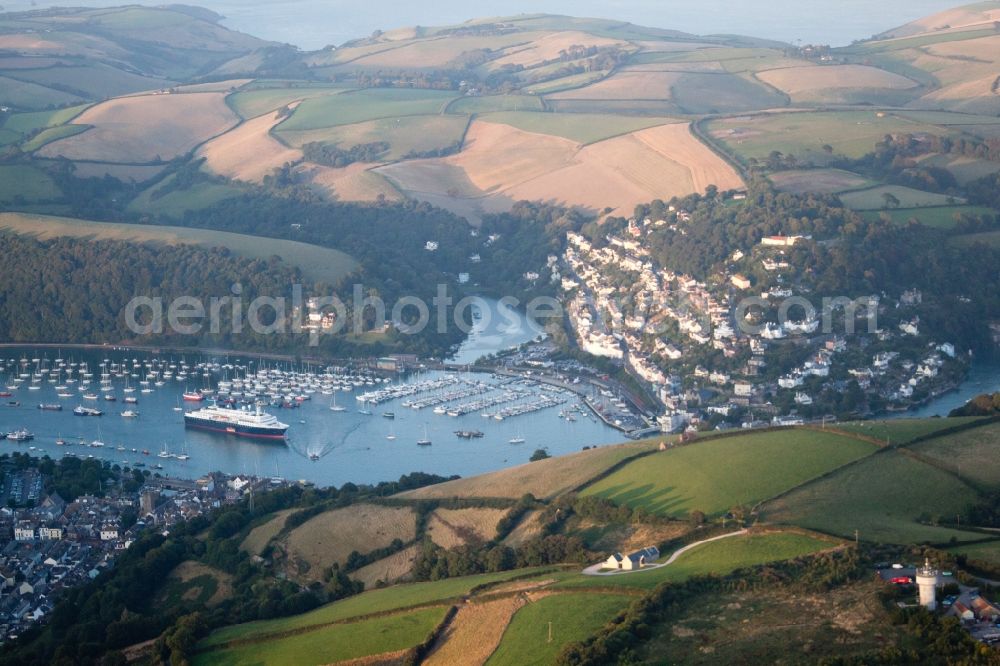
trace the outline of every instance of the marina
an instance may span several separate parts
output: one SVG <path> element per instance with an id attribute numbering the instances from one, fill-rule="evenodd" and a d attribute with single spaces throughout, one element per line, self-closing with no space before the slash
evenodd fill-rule
<path id="1" fill-rule="evenodd" d="M 244 355 L 223 356 L 143 352 L 122 349 L 68 350 L 8 347 L 0 350 L 0 385 L 9 395 L 0 407 L 0 432 L 26 431 L 35 437 L 29 442 L 2 441 L 0 452 L 20 451 L 57 458 L 67 454 L 189 479 L 211 471 L 254 474 L 312 481 L 321 485 L 389 481 L 414 471 L 467 476 L 527 462 L 533 448 L 545 448 L 553 455 L 579 450 L 582 446 L 619 442 L 624 435 L 592 417 L 579 396 L 520 376 L 418 369 L 407 374 L 381 373 L 362 367 L 342 367 L 263 360 Z M 262 411 L 288 427 L 284 439 L 249 439 L 185 426 L 185 414 L 214 406 Z M 60 411 L 39 410 L 39 404 L 62 406 Z M 477 349 L 484 349 L 483 338 L 471 338 Z M 513 446 L 510 441 L 523 439 L 528 446 Z M 581 418 L 564 418 L 567 409 Z"/>

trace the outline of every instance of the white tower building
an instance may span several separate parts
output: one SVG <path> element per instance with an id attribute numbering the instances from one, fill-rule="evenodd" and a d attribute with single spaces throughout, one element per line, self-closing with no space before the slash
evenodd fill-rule
<path id="1" fill-rule="evenodd" d="M 936 595 L 936 589 L 938 581 L 938 571 L 930 566 L 929 559 L 925 559 L 925 563 L 923 567 L 916 570 L 916 580 L 919 590 L 919 601 L 921 605 L 931 611 L 935 610 L 937 606 Z"/>

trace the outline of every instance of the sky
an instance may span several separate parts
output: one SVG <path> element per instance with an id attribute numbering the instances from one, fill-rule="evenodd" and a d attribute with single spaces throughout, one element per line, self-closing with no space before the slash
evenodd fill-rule
<path id="1" fill-rule="evenodd" d="M 624 20 L 643 25 L 701 34 L 740 34 L 794 43 L 827 43 L 838 47 L 962 3 L 954 0 L 557 0 L 433 0 L 426 2 L 403 0 L 186 0 L 187 4 L 202 5 L 226 16 L 226 26 L 267 39 L 289 43 L 309 51 L 371 34 L 374 30 L 417 25 L 446 25 L 478 17 L 536 13 L 553 13 Z M 137 0 L 83 0 L 47 2 L 40 0 L 0 0 L 7 12 L 56 5 L 108 6 L 135 4 Z M 155 1 L 138 0 L 141 4 L 163 4 Z"/>

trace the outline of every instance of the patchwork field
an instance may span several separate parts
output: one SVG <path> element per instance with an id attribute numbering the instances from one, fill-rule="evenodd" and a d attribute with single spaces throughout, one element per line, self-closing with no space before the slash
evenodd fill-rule
<path id="1" fill-rule="evenodd" d="M 80 125 L 65 125 L 44 129 L 20 146 L 21 150 L 26 153 L 33 152 L 52 142 L 79 134 L 89 129 L 88 127 Z"/>
<path id="2" fill-rule="evenodd" d="M 418 198 L 430 195 L 477 199 L 487 210 L 504 210 L 517 200 L 541 200 L 598 211 L 606 207 L 630 212 L 635 204 L 656 198 L 701 191 L 711 183 L 724 190 L 743 186 L 740 177 L 729 165 L 697 140 L 684 123 L 657 126 L 583 146 L 564 138 L 523 131 L 505 124 L 475 121 L 467 132 L 464 150 L 457 155 L 437 160 L 413 161 L 382 167 L 378 171 Z"/>
<path id="3" fill-rule="evenodd" d="M 681 120 L 667 117 L 635 117 L 607 114 L 594 114 L 582 113 L 566 114 L 522 111 L 490 113 L 479 116 L 481 120 L 493 123 L 502 123 L 524 131 L 561 137 L 584 145 L 658 125 L 682 122 Z"/>
<path id="4" fill-rule="evenodd" d="M 599 496 L 633 507 L 639 506 L 661 515 L 682 517 L 697 509 L 711 516 L 722 515 L 735 505 L 750 506 L 873 452 L 875 446 L 849 437 L 824 432 L 805 430 L 779 431 L 730 437 L 694 443 L 650 456 L 631 463 L 584 489 L 582 494 Z"/>
<path id="5" fill-rule="evenodd" d="M 321 580 L 323 569 L 335 563 L 344 563 L 352 551 L 363 553 L 389 546 L 395 538 L 407 542 L 416 537 L 415 513 L 408 507 L 390 507 L 366 504 L 360 504 L 345 508 L 328 511 L 314 517 L 292 530 L 286 538 L 285 549 L 290 566 L 301 576 L 310 580 Z"/>
<path id="6" fill-rule="evenodd" d="M 447 108 L 447 113 L 464 114 L 485 113 L 503 111 L 543 111 L 542 99 L 534 95 L 524 95 L 512 94 L 508 95 L 476 96 L 459 98 L 450 103 Z"/>
<path id="7" fill-rule="evenodd" d="M 778 190 L 799 194 L 810 192 L 831 194 L 847 190 L 870 186 L 875 183 L 860 175 L 839 169 L 810 169 L 806 170 L 795 170 L 781 171 L 770 174 L 769 178 Z"/>
<path id="8" fill-rule="evenodd" d="M 321 607 L 300 615 L 228 626 L 215 631 L 202 641 L 199 647 L 215 646 L 252 637 L 263 637 L 275 634 L 298 631 L 341 621 L 360 616 L 386 612 L 421 605 L 451 600 L 466 594 L 475 587 L 529 574 L 533 571 L 521 569 L 507 572 L 452 578 L 431 582 L 412 583 L 369 591 Z"/>
<path id="9" fill-rule="evenodd" d="M 558 59 L 561 53 L 574 46 L 606 48 L 615 47 L 631 49 L 631 45 L 623 41 L 601 37 L 578 31 L 568 30 L 546 34 L 533 38 L 530 44 L 522 46 L 514 46 L 508 49 L 509 54 L 488 63 L 489 69 L 494 70 L 500 69 L 508 65 L 528 68 L 541 63 Z"/>
<path id="10" fill-rule="evenodd" d="M 0 76 L 0 90 L 3 90 L 3 102 L 19 110 L 29 110 L 42 109 L 53 106 L 64 106 L 79 103 L 85 100 L 79 95 L 59 91 L 33 83 Z M 4 41 L 0 38 L 0 49 Z"/>
<path id="11" fill-rule="evenodd" d="M 856 529 L 863 540 L 893 543 L 946 543 L 953 537 L 960 542 L 978 539 L 981 535 L 931 524 L 943 516 L 951 517 L 961 512 L 978 497 L 976 491 L 949 473 L 895 451 L 877 454 L 821 480 L 804 486 L 763 507 L 763 518 L 771 522 L 784 522 L 852 538 Z"/>
<path id="12" fill-rule="evenodd" d="M 441 113 L 449 101 L 456 97 L 454 92 L 417 89 L 368 89 L 308 99 L 302 102 L 291 117 L 281 125 L 282 131 L 319 129 L 362 122 L 376 119 Z"/>
<path id="13" fill-rule="evenodd" d="M 585 596 L 572 594 L 555 594 L 534 599 L 517 611 L 507 628 L 497 649 L 486 663 L 491 666 L 516 664 L 521 666 L 553 664 L 563 646 L 586 638 L 609 621 L 632 600 L 628 596 L 612 594 L 589 594 Z M 551 640 L 548 634 L 551 622 Z"/>
<path id="14" fill-rule="evenodd" d="M 506 515 L 507 509 L 476 508 L 456 509 L 443 509 L 439 508 L 432 513 L 427 525 L 427 530 L 433 542 L 445 549 L 467 544 L 483 543 L 492 539 L 496 534 L 497 523 Z"/>
<path id="15" fill-rule="evenodd" d="M 707 124 L 711 136 L 720 140 L 744 162 L 750 158 L 765 159 L 773 150 L 824 166 L 831 157 L 821 148 L 825 145 L 831 146 L 834 152 L 852 158 L 859 158 L 874 150 L 875 146 L 886 134 L 924 132 L 941 135 L 950 135 L 955 131 L 888 114 L 881 118 L 873 111 L 847 111 L 843 112 L 796 112 L 764 114 L 714 120 Z"/>
<path id="16" fill-rule="evenodd" d="M 73 120 L 73 124 L 94 126 L 87 132 L 49 144 L 38 153 L 43 156 L 52 157 L 63 156 L 69 159 L 133 163 L 153 162 L 159 159 L 168 160 L 191 150 L 201 143 L 233 127 L 239 120 L 226 104 L 222 93 L 194 93 L 173 95 L 150 95 L 113 99 L 90 108 Z"/>
<path id="17" fill-rule="evenodd" d="M 829 98 L 831 92 L 840 89 L 869 89 L 880 92 L 887 90 L 904 90 L 916 87 L 917 83 L 905 77 L 880 69 L 863 65 L 823 65 L 819 66 L 791 67 L 758 72 L 757 77 L 766 83 L 788 94 L 795 100 L 810 101 L 819 98 Z"/>
<path id="18" fill-rule="evenodd" d="M 573 454 L 534 462 L 467 479 L 460 479 L 405 492 L 399 496 L 412 499 L 424 499 L 458 497 L 499 497 L 516 499 L 528 492 L 541 499 L 558 495 L 586 482 L 624 459 L 656 448 L 657 444 L 653 442 L 638 442 L 609 446 L 599 447 Z"/>
<path id="19" fill-rule="evenodd" d="M 172 81 L 143 76 L 102 64 L 80 64 L 73 66 L 57 65 L 39 69 L 22 69 L 6 72 L 9 76 L 24 81 L 28 81 L 60 91 L 72 91 L 86 99 L 105 99 L 137 92 L 161 89 L 170 85 Z"/>
<path id="20" fill-rule="evenodd" d="M 205 666 L 239 664 L 296 664 L 304 666 L 315 666 L 408 649 L 420 644 L 442 620 L 446 611 L 445 607 L 430 607 L 356 622 L 330 625 L 289 637 L 279 638 L 196 654 L 192 662 L 197 666 Z"/>
<path id="21" fill-rule="evenodd" d="M 227 97 L 227 103 L 242 119 L 250 119 L 268 112 L 277 110 L 293 102 L 318 97 L 323 97 L 348 92 L 347 88 L 293 86 L 279 88 L 239 91 Z"/>
<path id="22" fill-rule="evenodd" d="M 348 201 L 373 202 L 383 198 L 389 201 L 395 201 L 403 199 L 401 192 L 381 174 L 371 170 L 371 165 L 363 163 L 355 163 L 346 167 L 336 168 L 310 164 L 300 165 L 297 169 L 297 173 L 318 192 L 326 198 Z"/>
<path id="23" fill-rule="evenodd" d="M 943 206 L 950 206 L 954 204 L 956 198 L 950 198 L 946 195 L 922 191 L 907 187 L 892 185 L 885 185 L 872 188 L 842 193 L 839 197 L 844 205 L 855 210 L 873 210 L 894 207 L 887 205 L 885 195 L 894 196 L 900 203 L 899 208 L 913 208 Z"/>
<path id="24" fill-rule="evenodd" d="M 26 134 L 36 130 L 61 125 L 69 122 L 90 106 L 85 104 L 57 110 L 13 114 L 3 123 L 2 127 L 22 134 Z"/>
<path id="25" fill-rule="evenodd" d="M 204 168 L 211 172 L 232 179 L 258 183 L 275 169 L 287 163 L 299 161 L 302 157 L 302 151 L 284 145 L 270 134 L 271 129 L 285 118 L 278 112 L 264 114 L 244 122 L 234 129 L 203 144 L 195 154 L 196 158 L 201 157 L 205 158 Z M 294 108 L 299 102 L 293 102 L 290 106 Z"/>
<path id="26" fill-rule="evenodd" d="M 639 99 L 668 101 L 672 99 L 671 87 L 682 77 L 681 73 L 669 72 L 624 71 L 588 86 L 551 94 L 552 99 L 563 100 L 583 99 L 588 100 L 626 100 Z"/>
<path id="27" fill-rule="evenodd" d="M 692 114 L 741 112 L 759 109 L 778 108 L 786 105 L 788 101 L 785 96 L 748 77 L 725 73 L 683 73 L 672 86 L 672 99 L 682 112 Z"/>
<path id="28" fill-rule="evenodd" d="M 340 251 L 292 241 L 269 239 L 264 244 L 259 237 L 226 232 L 180 227 L 94 222 L 76 219 L 14 213 L 0 213 L 0 231 L 22 234 L 44 239 L 61 236 L 172 244 L 184 243 L 208 247 L 225 247 L 242 256 L 265 259 L 274 255 L 281 256 L 286 263 L 299 267 L 309 279 L 335 284 L 342 278 L 357 269 L 358 265 L 352 258 Z"/>
<path id="29" fill-rule="evenodd" d="M 381 141 L 389 144 L 389 149 L 378 157 L 382 161 L 392 161 L 415 155 L 456 149 L 461 143 L 469 121 L 468 116 L 448 115 L 409 116 L 397 118 L 385 118 L 358 123 L 311 130 L 285 130 L 283 125 L 278 127 L 277 136 L 288 145 L 299 148 L 307 143 L 316 142 L 336 145 L 346 150 L 354 146 Z"/>

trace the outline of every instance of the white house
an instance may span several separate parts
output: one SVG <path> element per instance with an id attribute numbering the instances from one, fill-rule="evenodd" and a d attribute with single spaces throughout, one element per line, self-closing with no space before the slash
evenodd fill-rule
<path id="1" fill-rule="evenodd" d="M 608 558 L 605 563 L 605 568 L 611 569 L 630 570 L 640 569 L 654 562 L 658 559 L 660 554 L 658 549 L 653 545 L 643 549 L 627 555 L 623 555 L 619 552 L 615 553 Z"/>

